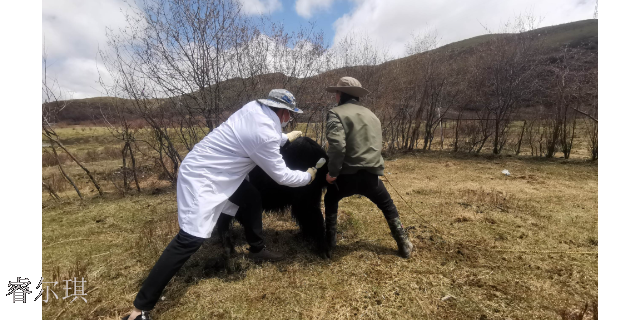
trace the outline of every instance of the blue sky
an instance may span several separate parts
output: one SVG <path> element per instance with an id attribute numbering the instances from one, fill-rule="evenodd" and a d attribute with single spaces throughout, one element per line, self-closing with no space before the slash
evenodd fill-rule
<path id="1" fill-rule="evenodd" d="M 350 11 L 354 4 L 350 1 L 346 0 L 340 0 L 333 2 L 331 6 L 326 10 L 319 10 L 310 18 L 303 17 L 298 14 L 295 7 L 296 0 L 282 0 L 282 9 L 274 11 L 270 16 L 274 20 L 283 23 L 287 31 L 294 31 L 301 25 L 306 25 L 313 21 L 315 27 L 322 30 L 324 34 L 324 38 L 327 45 L 331 45 L 335 34 L 333 23 L 345 14 Z"/>
<path id="2" fill-rule="evenodd" d="M 541 19 L 540 27 L 593 18 L 596 0 L 234 0 L 243 6 L 243 13 L 249 17 L 267 16 L 273 20 L 282 22 L 287 31 L 295 31 L 300 25 L 307 26 L 310 20 L 324 33 L 325 44 L 329 47 L 348 35 L 366 36 L 392 57 L 406 56 L 406 46 L 416 34 L 437 33 L 439 46 L 487 33 L 485 26 L 493 31 L 500 31 L 502 25 L 519 14 L 530 14 Z M 42 0 L 42 17 L 43 35 L 49 62 L 49 75 L 57 80 L 66 98 L 83 98 L 103 95 L 98 82 L 98 74 L 105 74 L 106 70 L 97 57 L 99 48 L 107 48 L 105 31 L 107 27 L 117 30 L 125 25 L 121 9 L 127 7 L 126 0 Z M 135 5 L 136 0 L 128 0 Z"/>

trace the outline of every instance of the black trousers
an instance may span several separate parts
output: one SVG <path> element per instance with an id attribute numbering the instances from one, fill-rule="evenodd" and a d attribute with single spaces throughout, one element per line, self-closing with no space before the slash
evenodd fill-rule
<path id="1" fill-rule="evenodd" d="M 324 199 L 326 222 L 327 228 L 335 228 L 337 221 L 338 202 L 343 198 L 358 194 L 366 197 L 379 207 L 387 220 L 399 217 L 397 209 L 390 195 L 381 181 L 378 176 L 365 170 L 360 170 L 354 174 L 343 174 L 339 175 L 334 184 L 329 186 Z"/>
<path id="2" fill-rule="evenodd" d="M 141 310 L 149 311 L 154 308 L 167 284 L 186 262 L 200 247 L 206 239 L 193 236 L 181 229 L 166 248 L 143 283 L 134 301 L 134 306 Z M 255 187 L 245 180 L 230 198 L 230 201 L 239 206 L 236 218 L 244 227 L 246 237 L 251 251 L 256 252 L 264 249 L 264 242 L 262 230 L 262 211 L 260 194 Z M 232 217 L 223 213 L 216 223 L 222 225 L 226 222 L 227 228 Z"/>
<path id="3" fill-rule="evenodd" d="M 260 193 L 252 184 L 245 180 L 234 194 L 230 198 L 231 202 L 239 206 L 238 212 L 235 217 L 244 228 L 246 240 L 250 247 L 249 250 L 253 252 L 258 252 L 265 247 L 264 242 L 262 218 L 262 202 Z M 230 223 L 233 217 L 223 213 L 219 218 L 217 224 L 220 232 L 223 233 L 229 230 Z"/>

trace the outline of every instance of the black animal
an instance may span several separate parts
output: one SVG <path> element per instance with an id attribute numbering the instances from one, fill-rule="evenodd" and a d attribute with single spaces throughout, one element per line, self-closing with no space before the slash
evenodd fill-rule
<path id="1" fill-rule="evenodd" d="M 316 247 L 320 256 L 328 258 L 325 237 L 325 229 L 324 218 L 320 207 L 323 191 L 328 185 L 325 178 L 329 167 L 325 164 L 317 173 L 316 177 L 311 184 L 303 187 L 294 188 L 280 185 L 273 181 L 259 166 L 252 170 L 249 175 L 250 182 L 260 191 L 263 209 L 267 211 L 282 211 L 290 207 L 292 216 L 299 226 L 304 237 L 312 241 Z M 328 156 L 319 144 L 307 137 L 301 137 L 281 148 L 281 153 L 286 164 L 291 169 L 305 171 L 309 168 L 315 166 L 319 158 L 324 158 L 328 161 Z M 219 230 L 226 252 L 233 251 L 233 246 L 226 231 Z"/>

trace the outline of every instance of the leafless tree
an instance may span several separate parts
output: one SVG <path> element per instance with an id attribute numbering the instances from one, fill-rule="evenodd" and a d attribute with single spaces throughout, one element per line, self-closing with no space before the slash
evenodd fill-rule
<path id="1" fill-rule="evenodd" d="M 587 137 L 592 160 L 594 161 L 598 159 L 598 73 L 596 68 L 587 72 L 582 79 L 582 83 L 580 87 L 583 90 L 581 95 L 584 99 L 580 99 L 580 104 L 574 108 L 575 111 L 585 116 L 586 116 L 585 121 Z"/>
<path id="2" fill-rule="evenodd" d="M 48 191 L 50 196 L 55 200 L 60 200 L 60 198 L 50 185 L 43 181 L 42 182 L 42 186 Z"/>
<path id="3" fill-rule="evenodd" d="M 544 157 L 546 153 L 546 138 L 549 133 L 549 126 L 547 123 L 547 115 L 543 114 L 537 114 L 539 115 L 534 115 L 528 119 L 525 128 L 524 139 L 528 146 L 530 151 L 531 156 L 538 157 Z"/>
<path id="4" fill-rule="evenodd" d="M 405 51 L 407 56 L 409 56 L 421 53 L 435 49 L 438 45 L 440 40 L 437 31 L 433 31 L 426 28 L 424 30 L 416 31 L 411 34 L 411 40 L 405 44 Z"/>
<path id="5" fill-rule="evenodd" d="M 289 89 L 299 98 L 298 103 L 303 106 L 314 81 L 308 80 L 327 68 L 323 61 L 326 49 L 321 32 L 315 31 L 313 25 L 294 32 L 286 32 L 283 26 L 264 19 L 252 20 L 241 14 L 239 3 L 234 0 L 199 1 L 195 0 L 142 0 L 137 9 L 134 5 L 125 14 L 126 28 L 119 30 L 108 30 L 108 48 L 100 52 L 112 80 L 107 86 L 116 96 L 131 100 L 130 109 L 147 123 L 147 128 L 137 141 L 154 150 L 156 162 L 170 181 L 175 182 L 177 170 L 185 153 L 243 104 L 258 97 L 264 97 L 269 90 L 277 87 Z"/>
<path id="6" fill-rule="evenodd" d="M 42 106 L 42 134 L 49 142 L 51 150 L 58 163 L 58 167 L 61 173 L 65 178 L 74 188 L 81 199 L 83 198 L 78 188 L 73 180 L 64 170 L 56 149 L 56 146 L 63 150 L 86 174 L 101 196 L 103 195 L 103 191 L 91 172 L 84 164 L 80 161 L 64 146 L 56 132 L 52 123 L 57 117 L 58 113 L 66 107 L 66 102 L 58 98 L 62 95 L 60 88 L 55 81 L 52 85 L 47 72 L 47 57 L 46 52 L 43 48 L 43 56 L 42 61 L 43 69 L 42 92 L 43 101 Z"/>
<path id="7" fill-rule="evenodd" d="M 517 140 L 515 150 L 515 155 L 519 155 L 521 151 L 522 143 L 524 139 L 525 133 L 527 126 L 527 120 L 524 120 L 521 128 L 520 133 Z"/>
<path id="8" fill-rule="evenodd" d="M 374 109 L 381 117 L 383 124 L 383 135 L 387 141 L 387 149 L 406 149 L 410 150 L 416 148 L 422 139 L 424 149 L 429 148 L 434 129 L 444 116 L 449 108 L 447 90 L 452 82 L 441 64 L 441 56 L 432 54 L 426 51 L 433 50 L 437 45 L 437 34 L 429 32 L 420 32 L 412 34 L 412 39 L 404 46 L 408 56 L 402 64 L 397 61 L 387 63 L 375 69 L 381 70 L 378 74 L 372 72 L 367 76 L 377 80 L 374 89 L 377 94 L 374 98 L 380 107 Z"/>
<path id="9" fill-rule="evenodd" d="M 144 74 L 138 72 L 139 67 L 137 63 L 125 58 L 126 50 L 116 47 L 109 55 L 102 50 L 101 55 L 109 72 L 111 82 L 106 86 L 106 90 L 112 94 L 114 98 L 129 99 L 130 107 L 136 115 L 147 123 L 147 127 L 142 137 L 136 140 L 155 151 L 155 161 L 162 169 L 169 181 L 175 182 L 177 170 L 182 159 L 174 143 L 171 138 L 173 130 L 173 111 L 166 102 L 167 98 L 157 98 L 163 94 Z"/>
<path id="10" fill-rule="evenodd" d="M 590 114 L 580 109 L 587 108 L 592 111 L 591 107 L 594 96 L 597 96 L 597 81 L 593 81 L 593 64 L 597 65 L 596 56 L 588 49 L 592 46 L 588 43 L 579 43 L 563 47 L 562 52 L 551 54 L 546 58 L 546 62 L 539 75 L 544 81 L 540 82 L 541 91 L 540 96 L 546 97 L 542 102 L 549 109 L 548 118 L 544 121 L 548 127 L 545 131 L 546 148 L 545 157 L 553 157 L 557 150 L 561 150 L 565 159 L 570 158 L 577 132 L 578 118 L 584 116 L 592 119 Z"/>
<path id="11" fill-rule="evenodd" d="M 384 66 L 383 64 L 391 59 L 388 48 L 382 44 L 375 41 L 366 34 L 361 34 L 351 33 L 341 39 L 327 52 L 328 66 L 333 72 L 327 73 L 332 76 L 326 85 L 334 85 L 338 77 L 347 75 L 351 76 L 359 80 L 363 86 L 367 88 L 371 93 L 364 98 L 362 102 L 375 113 L 382 107 L 386 107 L 386 103 L 381 103 L 382 94 L 388 93 L 388 88 L 392 86 L 389 75 L 389 69 L 393 66 Z M 339 71 L 339 74 L 335 74 L 334 71 Z"/>
<path id="12" fill-rule="evenodd" d="M 201 117 L 209 131 L 220 123 L 224 106 L 223 101 L 230 95 L 236 96 L 236 92 L 222 91 L 219 85 L 222 81 L 234 77 L 231 66 L 230 51 L 236 43 L 236 35 L 247 23 L 236 2 L 231 0 L 197 1 L 167 0 L 142 0 L 139 9 L 126 16 L 127 28 L 109 34 L 111 47 L 122 52 L 126 51 L 134 69 L 148 80 L 150 85 L 154 86 L 157 92 L 167 97 L 182 97 L 182 107 Z M 167 102 L 174 107 L 173 102 L 170 98 Z"/>
<path id="13" fill-rule="evenodd" d="M 537 66 L 536 55 L 539 49 L 539 43 L 535 41 L 533 33 L 529 32 L 539 24 L 539 20 L 530 15 L 520 15 L 512 22 L 505 23 L 503 32 L 516 32 L 510 35 L 496 34 L 485 44 L 480 45 L 478 56 L 480 61 L 477 65 L 480 76 L 476 79 L 481 81 L 480 96 L 492 123 L 493 149 L 494 154 L 499 154 L 507 141 L 509 126 L 513 117 L 522 105 L 531 99 L 536 80 L 534 72 Z"/>
<path id="14" fill-rule="evenodd" d="M 112 92 L 117 92 L 120 97 L 132 100 L 132 110 L 147 122 L 149 130 L 148 139 L 140 140 L 156 151 L 156 162 L 163 170 L 169 180 L 175 183 L 177 171 L 182 159 L 177 142 L 189 150 L 207 133 L 219 124 L 227 107 L 242 96 L 242 87 L 232 86 L 222 89 L 220 83 L 235 76 L 231 58 L 238 41 L 237 37 L 246 25 L 246 18 L 241 15 L 237 2 L 231 0 L 199 1 L 164 0 L 144 0 L 139 3 L 139 10 L 133 7 L 124 15 L 128 26 L 120 30 L 108 30 L 108 48 L 100 52 L 113 82 Z"/>
<path id="15" fill-rule="evenodd" d="M 413 85 L 409 87 L 410 92 L 407 95 L 414 98 L 410 103 L 414 105 L 410 123 L 407 129 L 407 137 L 404 148 L 410 150 L 414 149 L 417 145 L 421 137 L 423 143 L 422 150 L 430 149 L 435 130 L 438 126 L 442 127 L 442 119 L 447 115 L 449 110 L 457 103 L 460 89 L 457 85 L 458 81 L 455 70 L 449 68 L 443 57 L 439 55 L 426 53 L 420 57 L 416 57 L 417 63 L 412 81 Z"/>
<path id="16" fill-rule="evenodd" d="M 462 118 L 462 112 L 458 112 L 456 119 L 454 133 L 453 152 L 458 152 L 459 148 L 459 147 L 460 127 Z"/>
<path id="17" fill-rule="evenodd" d="M 570 65 L 571 61 L 568 56 L 568 48 L 565 48 L 562 54 L 558 57 L 553 57 L 548 68 L 552 74 L 552 81 L 549 81 L 551 94 L 550 93 L 551 103 L 553 106 L 553 115 L 548 121 L 549 131 L 550 133 L 547 139 L 546 157 L 553 157 L 559 145 L 561 144 L 566 158 L 570 152 L 575 131 L 568 132 L 567 127 L 575 129 L 575 126 L 568 126 L 568 122 L 571 122 L 570 115 L 570 97 L 573 91 L 574 73 Z M 575 125 L 575 117 L 572 117 L 574 123 Z M 569 134 L 571 136 L 567 142 Z"/>
<path id="18" fill-rule="evenodd" d="M 122 163 L 121 172 L 123 180 L 123 192 L 126 193 L 129 189 L 129 173 L 131 173 L 137 192 L 141 191 L 137 174 L 136 159 L 135 153 L 132 147 L 136 142 L 136 135 L 138 129 L 132 122 L 134 115 L 129 104 L 124 100 L 116 98 L 110 98 L 110 101 L 105 105 L 101 107 L 101 113 L 109 131 L 113 137 L 123 142 L 123 145 L 121 153 L 122 157 Z M 128 165 L 126 161 L 130 160 Z"/>

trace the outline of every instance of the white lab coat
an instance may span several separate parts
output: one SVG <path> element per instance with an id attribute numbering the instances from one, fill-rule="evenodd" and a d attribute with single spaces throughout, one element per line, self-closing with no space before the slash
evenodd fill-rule
<path id="1" fill-rule="evenodd" d="M 287 169 L 279 150 L 288 139 L 282 132 L 279 118 L 272 110 L 256 101 L 252 101 L 245 105 L 210 133 L 191 150 L 181 163 L 177 183 L 178 217 L 180 228 L 191 235 L 202 238 L 209 238 L 221 213 L 235 216 L 238 207 L 228 200 L 253 168 L 258 165 L 278 184 L 294 187 L 308 185 L 312 176 L 306 172 Z"/>

